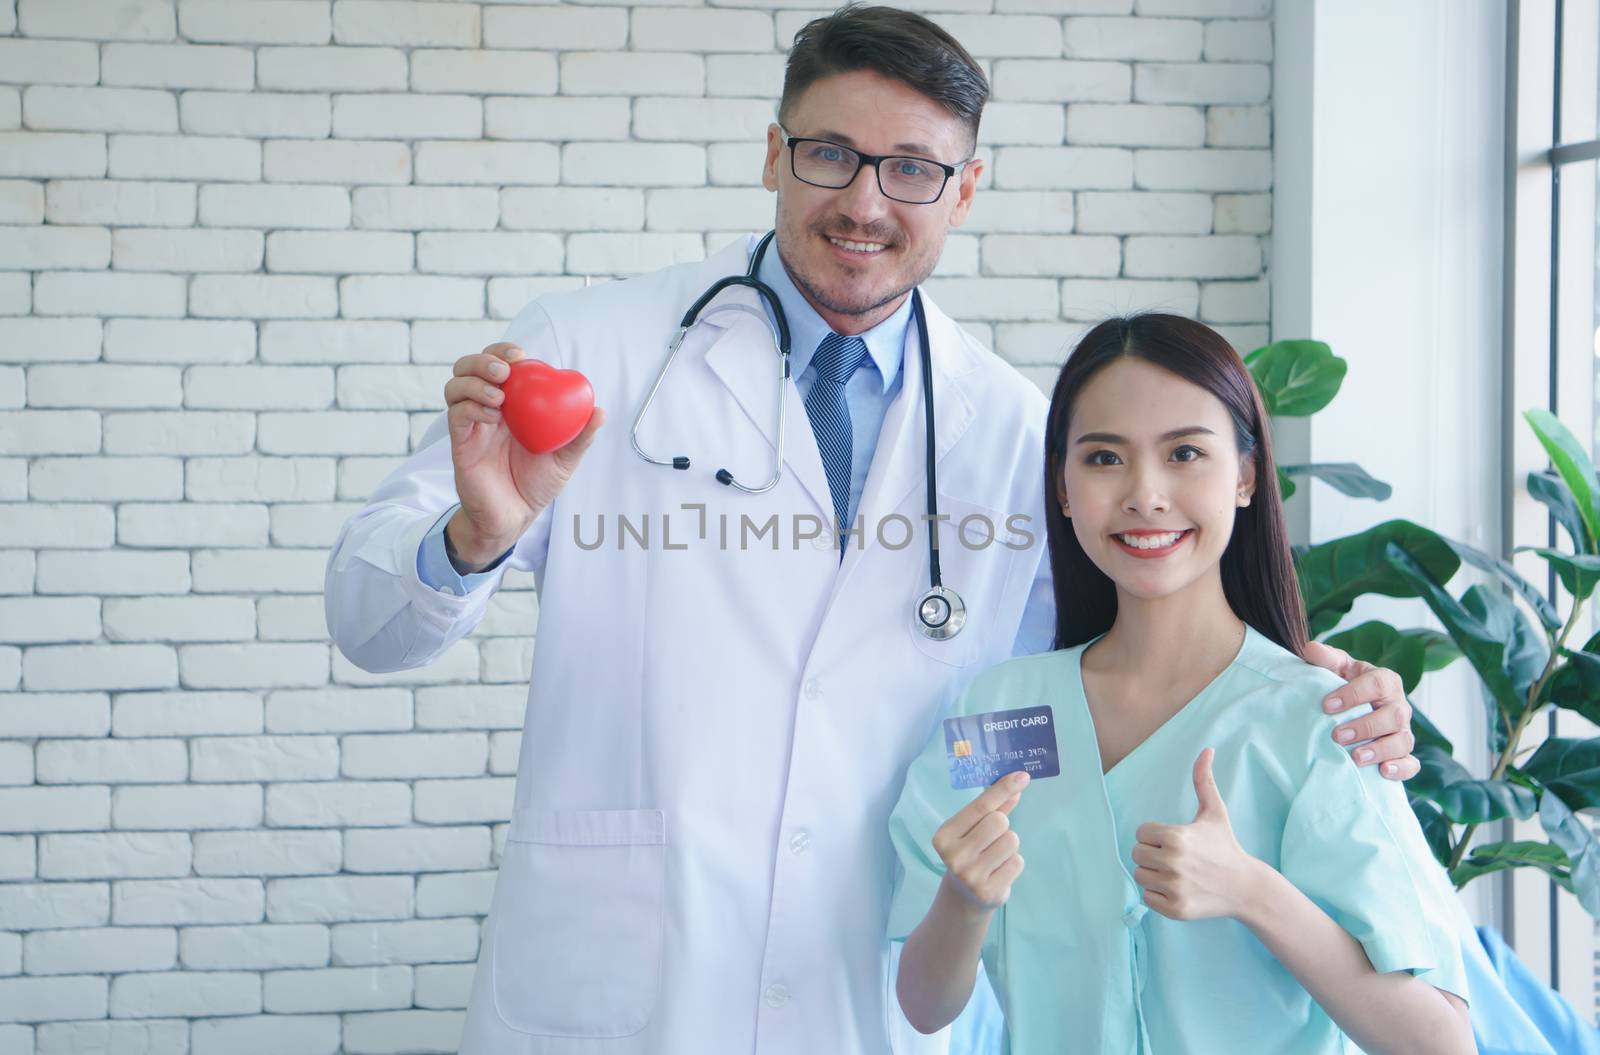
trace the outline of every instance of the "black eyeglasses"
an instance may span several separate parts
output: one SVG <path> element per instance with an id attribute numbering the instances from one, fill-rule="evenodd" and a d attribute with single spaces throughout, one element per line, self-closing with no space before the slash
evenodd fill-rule
<path id="1" fill-rule="evenodd" d="M 871 166 L 875 171 L 880 190 L 886 197 L 908 204 L 928 204 L 938 200 L 948 180 L 967 164 L 951 165 L 922 157 L 894 155 L 882 156 L 867 154 L 828 140 L 792 136 L 778 126 L 791 153 L 791 172 L 802 182 L 829 189 L 840 189 L 851 185 L 862 167 Z"/>

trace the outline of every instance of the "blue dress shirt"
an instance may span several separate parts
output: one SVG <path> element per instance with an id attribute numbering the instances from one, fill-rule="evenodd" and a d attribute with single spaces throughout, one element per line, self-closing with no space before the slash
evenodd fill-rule
<path id="1" fill-rule="evenodd" d="M 845 385 L 846 404 L 852 423 L 852 455 L 850 496 L 847 521 L 853 525 L 886 412 L 901 388 L 903 352 L 912 314 L 911 299 L 908 295 L 894 313 L 871 329 L 860 334 L 868 350 L 868 358 Z M 784 310 L 791 335 L 791 369 L 803 402 L 817 376 L 810 364 L 816 349 L 831 329 L 796 286 L 780 259 L 775 240 L 764 256 L 757 276 L 774 290 Z M 510 550 L 481 572 L 461 577 L 450 563 L 444 547 L 444 527 L 460 504 L 443 513 L 418 548 L 417 571 L 420 580 L 434 589 L 462 596 L 489 579 Z M 750 239 L 751 250 L 757 239 Z"/>

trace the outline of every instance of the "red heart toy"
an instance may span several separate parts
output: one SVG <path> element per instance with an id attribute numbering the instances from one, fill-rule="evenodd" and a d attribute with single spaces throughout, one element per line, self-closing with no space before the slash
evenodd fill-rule
<path id="1" fill-rule="evenodd" d="M 591 417 L 595 403 L 592 386 L 584 375 L 575 370 L 558 370 L 539 360 L 523 359 L 510 364 L 509 376 L 501 385 L 504 397 L 501 407 L 504 419 L 514 438 L 530 452 L 538 454 L 550 452 L 567 444 L 580 434 Z"/>

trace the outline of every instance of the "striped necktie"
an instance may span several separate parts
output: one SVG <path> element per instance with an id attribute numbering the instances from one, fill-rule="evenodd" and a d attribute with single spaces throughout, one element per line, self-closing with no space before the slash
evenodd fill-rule
<path id="1" fill-rule="evenodd" d="M 804 402 L 815 433 L 828 481 L 838 525 L 848 525 L 852 461 L 852 424 L 845 398 L 845 385 L 867 355 L 866 343 L 859 337 L 848 337 L 830 333 L 819 344 L 812 359 L 815 376 Z M 846 540 L 841 531 L 841 560 Z"/>

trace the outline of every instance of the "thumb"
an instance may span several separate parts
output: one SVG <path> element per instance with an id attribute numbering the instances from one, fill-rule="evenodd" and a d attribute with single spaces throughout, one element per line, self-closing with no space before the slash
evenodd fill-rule
<path id="1" fill-rule="evenodd" d="M 1227 811 L 1213 774 L 1212 767 L 1215 750 L 1208 747 L 1202 751 L 1193 768 L 1193 779 L 1198 802 L 1196 821 L 1209 816 L 1216 816 L 1227 820 Z"/>

